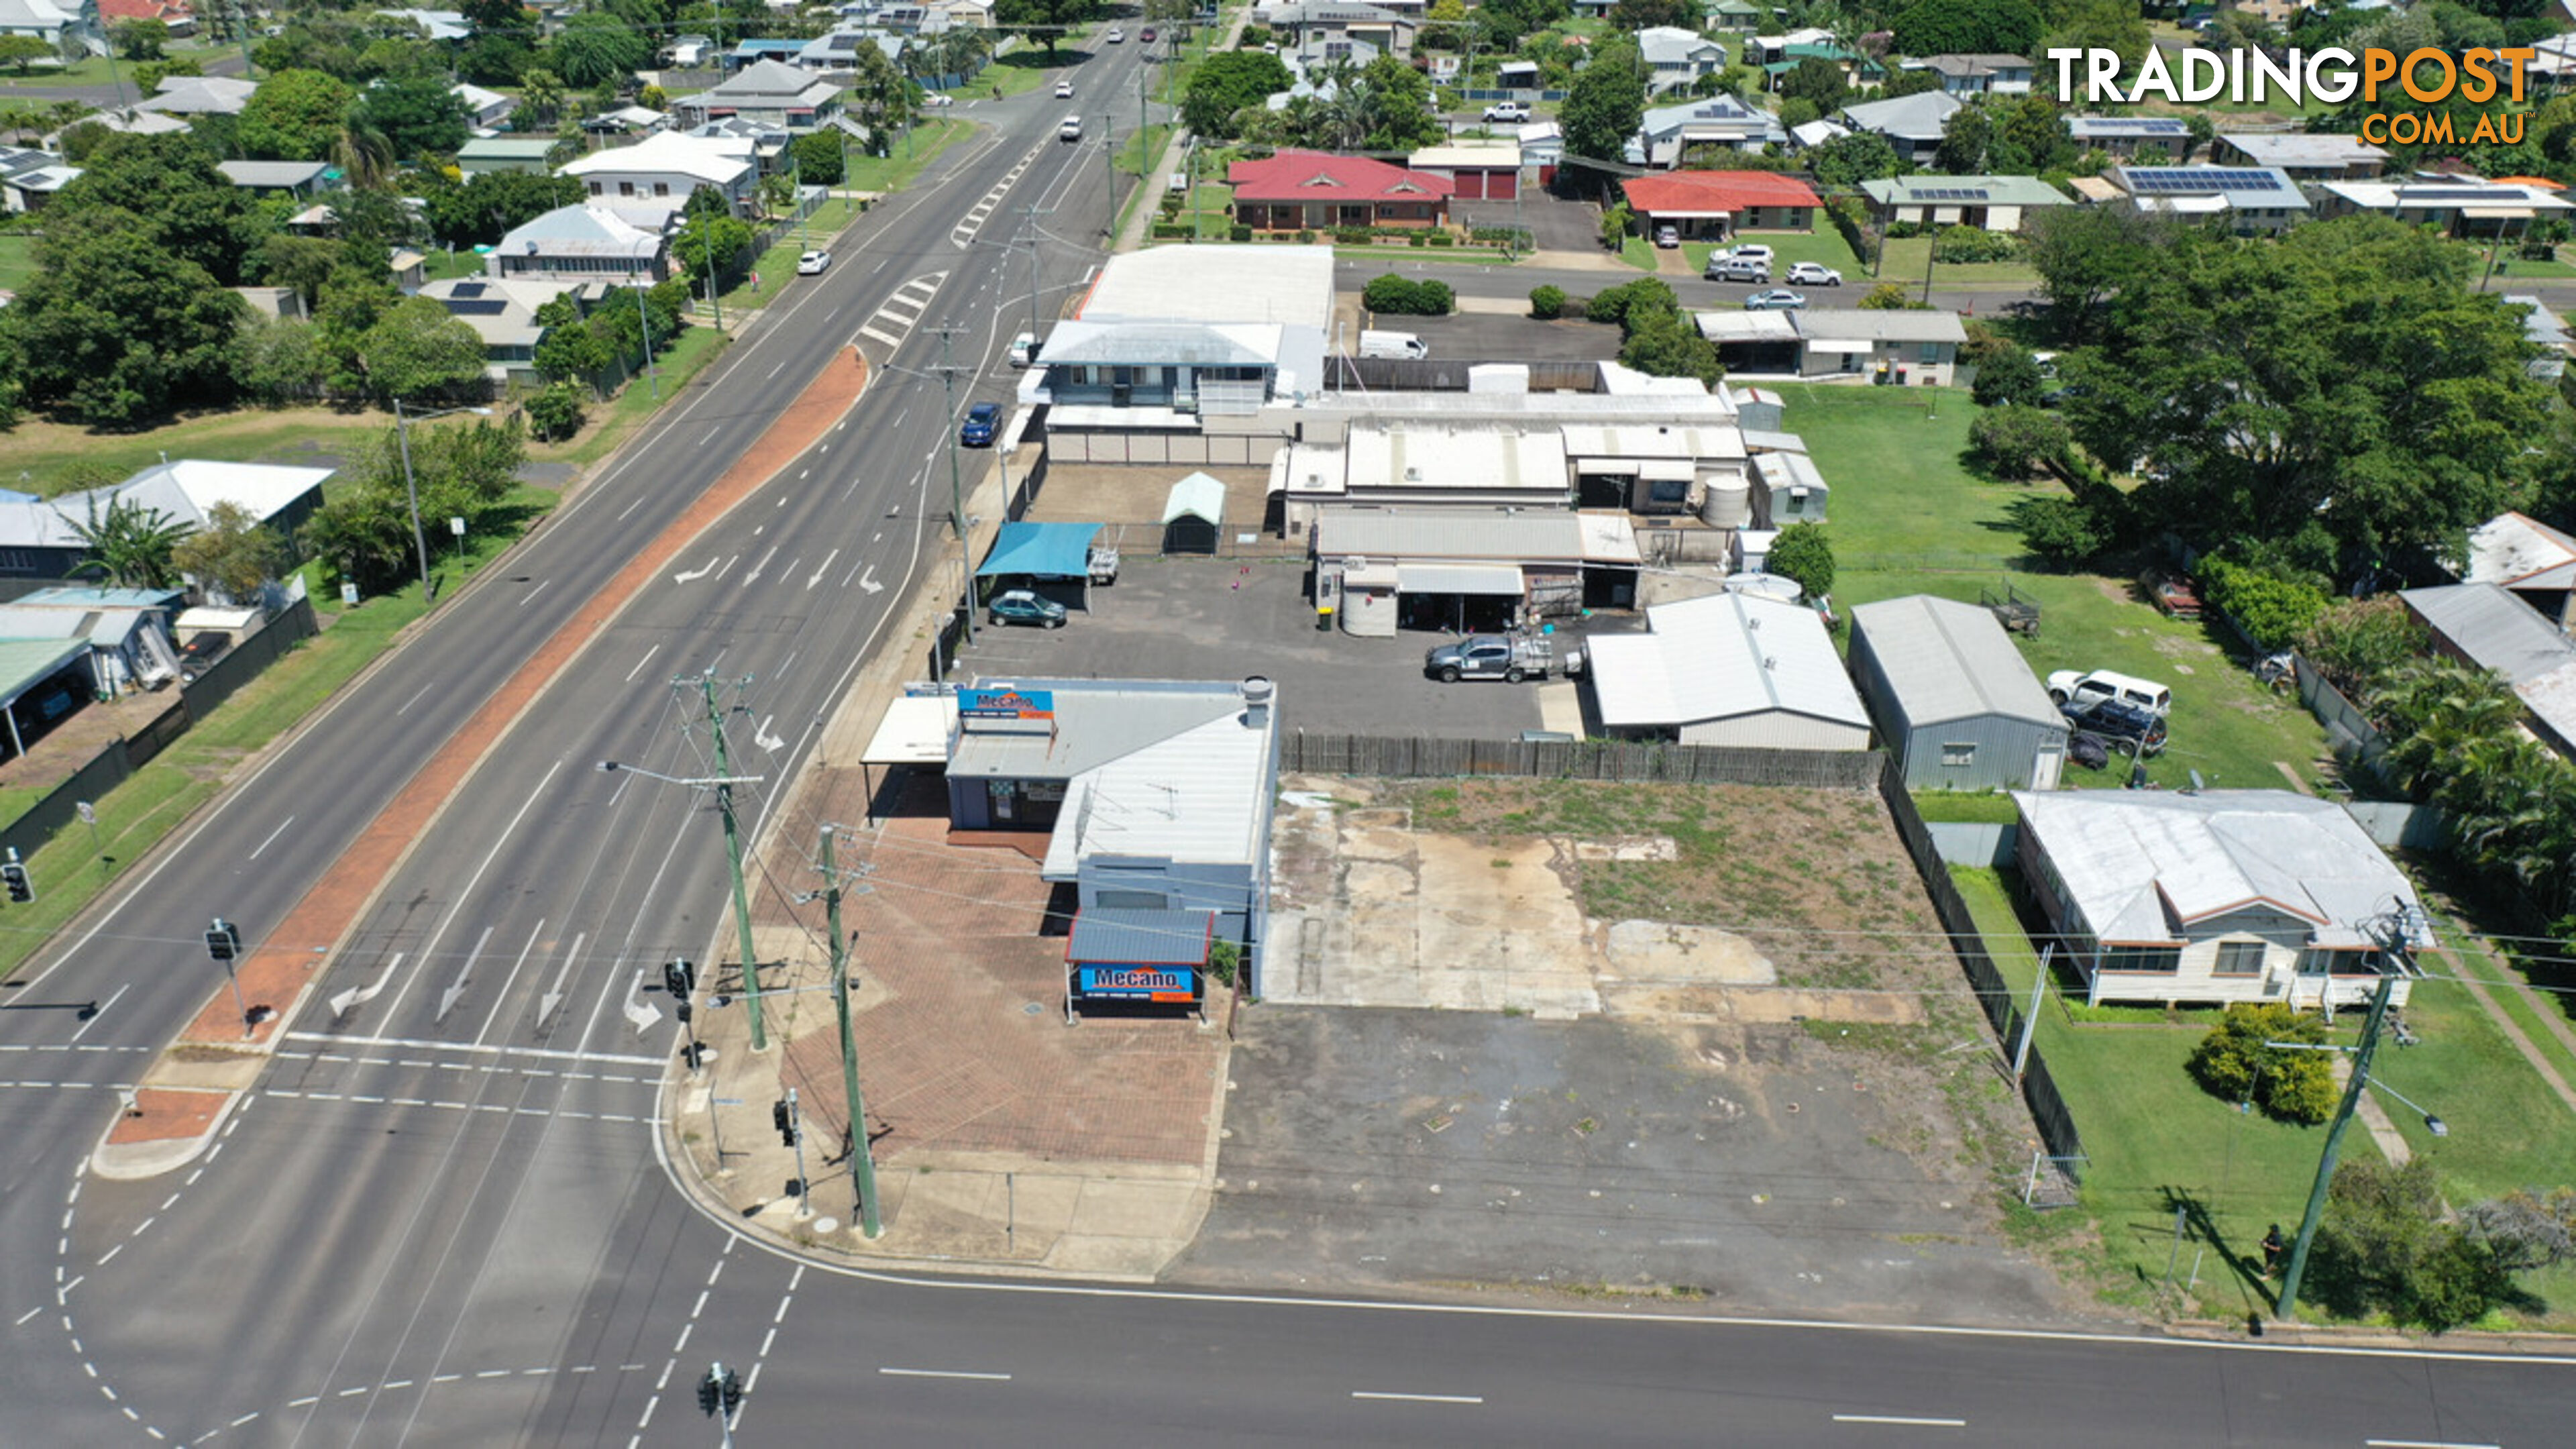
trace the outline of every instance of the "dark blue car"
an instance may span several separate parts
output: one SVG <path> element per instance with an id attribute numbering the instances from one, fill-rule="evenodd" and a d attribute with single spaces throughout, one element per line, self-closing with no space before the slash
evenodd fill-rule
<path id="1" fill-rule="evenodd" d="M 961 426 L 959 440 L 965 446 L 989 446 L 993 443 L 1001 414 L 998 404 L 987 402 L 974 404 L 967 413 Z"/>

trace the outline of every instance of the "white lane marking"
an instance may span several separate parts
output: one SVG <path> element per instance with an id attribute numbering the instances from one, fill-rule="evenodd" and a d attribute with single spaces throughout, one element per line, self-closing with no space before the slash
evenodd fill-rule
<path id="1" fill-rule="evenodd" d="M 616 515 L 613 521 L 622 522 L 648 499 L 650 495 L 639 493 L 627 507 Z"/>
<path id="2" fill-rule="evenodd" d="M 405 953 L 397 952 L 374 983 L 362 988 L 352 988 L 330 997 L 330 1003 L 335 1019 L 345 1015 L 353 1007 L 373 999 L 388 983 L 404 958 Z"/>
<path id="3" fill-rule="evenodd" d="M 2363 1442 L 2368 1449 L 2501 1449 L 2498 1445 L 2492 1444 L 2451 1441 L 2431 1441 L 2368 1439 Z"/>
<path id="4" fill-rule="evenodd" d="M 1965 1428 L 1967 1423 L 1965 1419 L 1953 1418 L 1843 1414 L 1834 1414 L 1831 1419 L 1837 1423 L 1864 1424 L 1888 1426 Z"/>
<path id="5" fill-rule="evenodd" d="M 871 595 L 878 592 L 882 592 L 885 586 L 881 583 L 875 581 L 873 575 L 873 567 L 869 566 L 863 573 L 857 584 L 865 592 Z"/>
<path id="6" fill-rule="evenodd" d="M 41 1305 L 37 1308 L 32 1309 L 14 1321 L 13 1327 L 22 1326 L 30 1320 L 44 1311 Z"/>
<path id="7" fill-rule="evenodd" d="M 531 808 L 541 799 L 563 762 L 559 760 L 552 765 L 535 790 L 531 792 L 456 896 L 459 901 L 471 899 L 480 881 Z M 434 959 L 437 943 L 457 918 L 452 911 L 439 924 L 422 948 L 424 962 Z M 441 1006 L 439 1015 L 442 1020 L 453 999 Z M 488 940 L 491 931 L 487 928 L 484 939 Z M 482 948 L 478 941 L 477 952 Z"/>
<path id="8" fill-rule="evenodd" d="M 550 1059 L 659 1067 L 665 1064 L 665 1057 L 580 1051 L 499 1044 L 467 1043 L 444 1040 L 335 1035 L 313 1032 L 290 1032 L 287 1039 L 310 1042 L 455 1052 L 479 1055 L 523 1055 Z"/>
<path id="9" fill-rule="evenodd" d="M 435 687 L 435 683 L 426 684 L 393 713 L 399 716 L 406 713 L 411 706 L 416 703 Z"/>
<path id="10" fill-rule="evenodd" d="M 892 428 L 899 428 L 908 416 L 908 405 L 898 413 L 898 415 L 891 425 Z"/>
<path id="11" fill-rule="evenodd" d="M 541 999 L 537 1021 L 541 1027 L 552 1015 L 566 993 L 565 989 L 575 964 L 579 959 L 587 932 L 577 934 L 572 946 L 565 956 L 563 964 L 555 981 Z"/>
<path id="12" fill-rule="evenodd" d="M 860 335 L 871 337 L 881 341 L 890 346 L 899 346 L 903 339 L 889 335 L 879 330 L 872 325 L 864 325 L 859 330 Z"/>
<path id="13" fill-rule="evenodd" d="M 774 379 L 786 364 L 786 359 L 783 359 L 765 375 L 765 379 Z"/>
<path id="14" fill-rule="evenodd" d="M 78 1042 L 87 1031 L 116 1004 L 130 987 L 131 982 L 120 985 L 114 993 L 102 1004 L 92 1011 L 70 1038 L 70 1042 Z"/>
<path id="15" fill-rule="evenodd" d="M 715 425 L 710 427 L 707 433 L 702 437 L 697 446 L 703 447 L 708 442 L 713 440 L 720 429 L 720 425 Z"/>
<path id="16" fill-rule="evenodd" d="M 249 860 L 256 860 L 293 822 L 296 817 L 289 816 L 245 858 Z"/>
<path id="17" fill-rule="evenodd" d="M 717 571 L 715 577 L 720 579 L 729 574 L 731 567 L 740 560 L 741 554 L 730 556 Z"/>
<path id="18" fill-rule="evenodd" d="M 517 606 L 523 606 L 542 592 L 546 587 L 550 586 L 552 580 L 550 578 L 539 583 L 535 588 L 530 590 L 517 601 Z"/>
<path id="19" fill-rule="evenodd" d="M 774 715 L 764 717 L 756 728 L 753 742 L 766 752 L 774 753 L 785 744 L 785 740 L 771 733 L 769 727 L 774 720 Z"/>
<path id="20" fill-rule="evenodd" d="M 507 977 L 495 995 L 495 1003 L 482 1028 L 476 1034 L 475 1041 L 479 1043 L 485 1040 L 508 1000 L 510 991 L 539 942 L 547 923 L 545 918 L 540 918 Z"/>
<path id="21" fill-rule="evenodd" d="M 741 582 L 740 587 L 747 588 L 759 579 L 778 550 L 778 546 L 772 546 L 761 558 Z"/>
<path id="22" fill-rule="evenodd" d="M 707 564 L 698 569 L 673 575 L 673 583 L 687 583 L 706 576 L 714 571 L 717 563 L 711 558 Z"/>
<path id="23" fill-rule="evenodd" d="M 1469 1405 L 1481 1405 L 1484 1401 L 1481 1396 L 1419 1394 L 1410 1393 L 1354 1391 L 1350 1397 L 1356 1400 L 1418 1402 Z"/>
<path id="24" fill-rule="evenodd" d="M 878 1372 L 884 1376 L 1002 1382 L 1010 1381 L 1012 1376 L 1007 1373 L 932 1370 L 889 1367 L 880 1366 Z"/>
<path id="25" fill-rule="evenodd" d="M 646 653 L 630 671 L 623 682 L 631 682 L 641 671 L 659 649 L 658 643 L 649 647 Z"/>

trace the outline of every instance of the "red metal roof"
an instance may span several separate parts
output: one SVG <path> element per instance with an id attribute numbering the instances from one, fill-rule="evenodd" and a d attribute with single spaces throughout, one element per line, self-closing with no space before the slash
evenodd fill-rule
<path id="1" fill-rule="evenodd" d="M 98 9 L 103 21 L 155 20 L 170 23 L 193 19 L 193 10 L 189 0 L 99 0 Z"/>
<path id="2" fill-rule="evenodd" d="M 1437 173 L 1407 169 L 1369 158 L 1305 151 L 1282 151 L 1265 160 L 1233 162 L 1227 174 L 1238 201 L 1285 203 L 1320 201 L 1371 202 L 1417 202 L 1449 198 L 1454 192 L 1453 180 Z"/>
<path id="3" fill-rule="evenodd" d="M 1762 171 L 1681 171 L 1663 175 L 1637 177 L 1623 181 L 1623 191 L 1632 209 L 1645 214 L 1724 211 L 1735 212 L 1757 207 L 1820 207 L 1820 199 L 1806 183 L 1792 176 Z"/>

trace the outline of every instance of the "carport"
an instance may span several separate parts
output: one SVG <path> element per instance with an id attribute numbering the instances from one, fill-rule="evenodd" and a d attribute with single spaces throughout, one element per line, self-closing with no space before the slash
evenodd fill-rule
<path id="1" fill-rule="evenodd" d="M 0 719 L 4 719 L 11 757 L 26 753 L 26 735 L 21 726 L 22 703 L 37 714 L 30 724 L 38 734 L 84 702 L 89 691 L 57 676 L 76 666 L 91 650 L 87 638 L 0 640 Z"/>
<path id="2" fill-rule="evenodd" d="M 1163 530 L 1162 552 L 1166 554 L 1188 553 L 1213 555 L 1217 550 L 1226 491 L 1224 483 L 1203 472 L 1194 472 L 1171 487 L 1162 516 Z"/>
<path id="3" fill-rule="evenodd" d="M 1089 550 L 1103 524 L 1083 522 L 1013 522 L 1002 524 L 993 547 L 976 574 L 977 579 L 1022 579 L 1035 591 L 1069 607 L 1088 610 Z"/>
<path id="4" fill-rule="evenodd" d="M 862 755 L 863 790 L 872 824 L 875 793 L 874 770 L 884 767 L 890 780 L 897 769 L 923 768 L 944 770 L 957 719 L 957 702 L 954 693 L 907 695 L 892 701 Z"/>
<path id="5" fill-rule="evenodd" d="M 1469 633 L 1471 616 L 1477 628 L 1507 628 L 1515 621 L 1526 594 L 1522 567 L 1514 564 L 1488 563 L 1402 563 L 1398 568 L 1399 611 L 1405 625 L 1438 628 L 1443 620 L 1457 633 Z"/>

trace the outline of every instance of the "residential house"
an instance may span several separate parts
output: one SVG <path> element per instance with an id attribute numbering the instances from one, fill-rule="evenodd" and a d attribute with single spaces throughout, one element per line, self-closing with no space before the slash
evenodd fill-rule
<path id="1" fill-rule="evenodd" d="M 1720 594 L 1648 607 L 1646 633 L 1589 635 L 1584 690 L 1600 731 L 1619 738 L 1674 740 L 1680 744 L 1790 750 L 1861 751 L 1868 748 L 1872 725 L 1818 612 L 1806 605 L 1741 593 Z"/>
<path id="2" fill-rule="evenodd" d="M 1791 155 L 1801 154 L 1853 133 L 1850 128 L 1829 118 L 1820 118 L 1789 128 L 1788 148 Z"/>
<path id="3" fill-rule="evenodd" d="M 2079 152 L 2100 152 L 2123 162 L 2135 158 L 2142 148 L 2153 147 L 2170 163 L 2180 158 L 2191 137 L 2185 120 L 2170 116 L 2128 115 L 2107 117 L 2078 115 L 2065 118 L 2066 131 Z"/>
<path id="4" fill-rule="evenodd" d="M 225 160 L 216 162 L 216 168 L 235 186 L 261 196 L 285 196 L 310 200 L 343 185 L 339 173 L 324 162 L 258 161 Z"/>
<path id="5" fill-rule="evenodd" d="M 2303 1009 L 2367 1004 L 2387 974 L 2398 974 L 2391 998 L 2402 1005 L 2411 984 L 2401 956 L 2382 950 L 2389 938 L 2425 949 L 2435 944 L 2413 886 L 2339 803 L 2281 790 L 2132 791 L 2017 792 L 2017 861 L 2032 896 L 2087 986 L 2087 1004 L 2121 1001 L 2213 1006 L 2277 1001 Z"/>
<path id="6" fill-rule="evenodd" d="M 2054 791 L 2062 771 L 2069 732 L 2067 722 L 1994 615 L 1982 607 L 1933 596 L 1914 595 L 1858 605 L 1851 611 L 1850 670 L 1884 741 L 1895 755 L 1909 789 Z"/>
<path id="7" fill-rule="evenodd" d="M 1902 177 L 1864 181 L 1861 186 L 1880 225 L 1948 226 L 1961 224 L 2002 232 L 2020 232 L 2028 217 L 2039 210 L 2073 204 L 2072 199 L 2037 177 L 1923 173 Z"/>
<path id="8" fill-rule="evenodd" d="M 1833 32 L 1821 27 L 1809 26 L 1774 35 L 1755 35 L 1747 38 L 1742 51 L 1743 60 L 1750 65 L 1767 65 L 1788 58 L 1793 48 L 1807 48 L 1832 45 Z"/>
<path id="9" fill-rule="evenodd" d="M 1788 134 L 1773 115 L 1753 107 L 1733 95 L 1723 94 L 1678 105 L 1649 109 L 1642 114 L 1638 137 L 1627 145 L 1624 158 L 1629 164 L 1664 170 L 1678 169 L 1696 152 L 1736 150 L 1759 151 L 1767 144 L 1785 143 Z"/>
<path id="10" fill-rule="evenodd" d="M 1206 997 L 1211 941 L 1231 942 L 1243 964 L 1245 989 L 1259 991 L 1269 910 L 1272 814 L 1278 794 L 1279 728 L 1275 689 L 1267 678 L 1230 682 L 981 677 L 955 692 L 953 728 L 941 700 L 932 702 L 926 729 L 946 740 L 944 776 L 953 831 L 1046 832 L 1041 878 L 1070 889 L 1076 912 L 1067 949 L 1067 1001 L 1162 1001 L 1194 1006 Z"/>
<path id="11" fill-rule="evenodd" d="M 1296 3 L 1268 5 L 1261 10 L 1262 19 L 1279 37 L 1283 50 L 1294 48 L 1312 52 L 1308 42 L 1318 39 L 1363 42 L 1384 53 L 1406 58 L 1412 55 L 1421 15 L 1408 15 L 1395 8 L 1346 0 L 1300 0 Z"/>
<path id="12" fill-rule="evenodd" d="M 1233 162 L 1228 169 L 1237 223 L 1257 230 L 1278 231 L 1378 226 L 1429 229 L 1445 225 L 1452 184 L 1446 176 L 1402 168 L 1368 158 L 1288 149 L 1261 160 Z"/>
<path id="13" fill-rule="evenodd" d="M 2540 740 L 2563 755 L 2576 760 L 2576 644 L 2562 624 L 2545 617 L 2518 593 L 2498 584 L 2478 582 L 2402 591 L 2405 608 L 2431 632 L 2435 653 L 2501 675 L 2526 710 L 2526 726 Z"/>
<path id="14" fill-rule="evenodd" d="M 1523 157 L 1519 142 L 1472 140 L 1427 148 L 1413 153 L 1406 161 L 1407 169 L 1444 177 L 1450 181 L 1452 201 L 1510 200 L 1517 197 Z"/>
<path id="15" fill-rule="evenodd" d="M 2487 521 L 2471 532 L 2464 583 L 2495 585 L 2509 591 L 2565 634 L 2576 630 L 2576 538 L 2518 512 L 2507 512 Z"/>
<path id="16" fill-rule="evenodd" d="M 81 175 L 81 168 L 70 166 L 62 156 L 48 151 L 0 146 L 0 212 L 17 213 L 39 210 L 64 186 Z"/>
<path id="17" fill-rule="evenodd" d="M 1749 37 L 1758 29 L 1767 12 L 1764 7 L 1747 0 L 1703 0 L 1703 12 L 1708 30 Z"/>
<path id="18" fill-rule="evenodd" d="M 2302 183 L 2344 180 L 2371 180 L 2386 171 L 2388 153 L 2349 134 L 2314 132 L 2221 132 L 2214 138 L 2208 158 L 2215 164 L 2274 168 Z"/>
<path id="19" fill-rule="evenodd" d="M 1672 225 L 1686 238 L 1718 240 L 1747 231 L 1811 231 L 1820 199 L 1806 182 L 1789 174 L 1760 171 L 1677 171 L 1669 174 L 1631 177 L 1620 184 L 1641 231 L 1649 235 L 1660 226 Z"/>
<path id="20" fill-rule="evenodd" d="M 378 10 L 374 13 L 382 17 L 406 20 L 420 27 L 427 39 L 436 42 L 455 42 L 469 40 L 472 36 L 472 28 L 462 11 L 407 8 Z"/>
<path id="21" fill-rule="evenodd" d="M 506 279 L 531 278 L 604 282 L 620 286 L 650 286 L 671 276 L 668 238 L 660 230 L 646 230 L 624 222 L 602 203 L 557 207 L 508 232 L 486 259 L 489 276 Z"/>
<path id="22" fill-rule="evenodd" d="M 94 5 L 77 0 L 0 0 L 0 35 L 30 35 L 59 49 L 66 37 L 80 41 L 92 54 L 105 54 L 104 32 Z"/>
<path id="23" fill-rule="evenodd" d="M 171 521 L 193 529 L 204 527 L 218 504 L 235 503 L 294 547 L 296 532 L 321 504 L 323 485 L 335 470 L 179 459 L 146 467 L 120 483 L 45 499 L 17 493 L 0 502 L 0 594 L 71 579 L 88 552 L 73 522 L 87 523 L 93 505 L 101 515 L 121 501 L 166 515 Z"/>
<path id="24" fill-rule="evenodd" d="M 775 61 L 792 66 L 808 41 L 803 38 L 759 37 L 742 39 L 723 58 L 726 67 L 739 70 L 767 61 Z"/>
<path id="25" fill-rule="evenodd" d="M 2322 218 L 2364 213 L 2388 216 L 2412 224 L 2432 226 L 2453 236 L 2514 238 L 2526 234 L 2536 220 L 2570 220 L 2576 209 L 2547 184 L 2490 182 L 2470 174 L 2420 174 L 2396 180 L 2320 182 L 2316 187 L 2316 214 Z"/>
<path id="26" fill-rule="evenodd" d="M 584 118 L 580 122 L 583 131 L 606 145 L 622 144 L 665 129 L 670 123 L 669 113 L 637 105 L 629 105 Z"/>
<path id="27" fill-rule="evenodd" d="M 1755 37 L 1745 47 L 1748 60 L 1759 54 L 1758 68 L 1764 72 L 1766 89 L 1776 91 L 1784 77 L 1810 58 L 1826 60 L 1836 66 L 1848 84 L 1857 87 L 1875 87 L 1887 77 L 1884 65 L 1873 56 L 1834 43 L 1828 32 L 1812 29 L 1790 33 L 1792 37 Z M 1810 35 L 1822 38 L 1811 40 L 1791 38 Z"/>
<path id="28" fill-rule="evenodd" d="M 1317 608 L 1331 610 L 1343 631 L 1361 637 L 1392 637 L 1399 627 L 1453 633 L 1510 627 L 1549 617 L 1573 617 L 1592 599 L 1616 590 L 1632 598 L 1639 558 L 1634 527 L 1625 516 L 1464 508 L 1420 509 L 1333 508 L 1320 511 L 1309 533 Z"/>
<path id="29" fill-rule="evenodd" d="M 546 135 L 496 135 L 468 140 L 456 153 L 456 163 L 467 178 L 486 173 L 512 172 L 536 175 L 550 175 L 549 157 L 561 143 L 557 138 Z"/>
<path id="30" fill-rule="evenodd" d="M 1954 96 L 2001 95 L 2027 95 L 2033 87 L 2034 63 L 2027 56 L 1993 53 L 1940 54 L 1902 62 L 1901 70 L 1929 70 L 1939 78 L 1939 89 Z"/>
<path id="31" fill-rule="evenodd" d="M 515 97 L 467 83 L 451 85 L 450 90 L 465 106 L 469 125 L 477 130 L 488 130 L 499 126 L 510 117 L 519 102 Z"/>
<path id="32" fill-rule="evenodd" d="M 1788 314 L 1800 340 L 1802 375 L 1865 374 L 1898 385 L 1949 386 L 1955 381 L 1958 350 L 1967 340 L 1962 320 L 1955 313 L 1939 310 L 1832 308 L 1811 306 Z"/>
<path id="33" fill-rule="evenodd" d="M 2505 294 L 2501 301 L 2522 313 L 2526 340 L 2538 351 L 2526 364 L 2526 373 L 2534 379 L 2554 383 L 2565 374 L 2571 342 L 2576 342 L 2564 318 L 2544 304 L 2538 296 L 2527 294 Z"/>
<path id="34" fill-rule="evenodd" d="M 1638 29 L 1633 36 L 1649 69 L 1648 92 L 1650 96 L 1690 87 L 1702 78 L 1717 75 L 1728 63 L 1724 48 L 1717 42 L 1691 30 L 1673 26 L 1655 26 Z"/>
<path id="35" fill-rule="evenodd" d="M 2107 176 L 2138 210 L 2194 218 L 2221 218 L 2238 234 L 2277 233 L 2307 218 L 2311 206 L 2295 181 L 2275 168 L 2202 166 L 2181 167 L 2114 167 Z M 2328 185 L 2367 185 L 2373 183 L 2336 183 Z"/>
<path id="36" fill-rule="evenodd" d="M 400 295 L 415 295 L 426 281 L 425 270 L 427 259 L 425 254 L 412 248 L 398 246 L 389 248 L 388 274 Z"/>
<path id="37" fill-rule="evenodd" d="M 95 112 L 77 119 L 73 125 L 97 125 L 109 131 L 124 134 L 149 135 L 187 133 L 193 129 L 188 122 L 178 116 L 128 106 Z M 62 131 L 58 130 L 45 138 L 46 145 L 59 147 Z"/>
<path id="38" fill-rule="evenodd" d="M 719 49 L 713 38 L 702 34 L 690 33 L 675 36 L 664 49 L 663 56 L 665 63 L 674 69 L 693 70 L 712 65 L 719 55 Z"/>
<path id="39" fill-rule="evenodd" d="M 756 203 L 759 171 L 739 143 L 662 131 L 648 135 L 634 145 L 594 151 L 564 165 L 558 173 L 581 181 L 589 197 L 602 199 L 665 198 L 683 202 L 700 186 L 711 187 L 738 211 L 747 211 Z"/>
<path id="40" fill-rule="evenodd" d="M 747 120 L 801 134 L 830 125 L 841 110 L 839 83 L 776 59 L 762 59 L 709 90 L 677 100 L 672 108 L 681 126 L 691 127 L 726 118 Z"/>
<path id="41" fill-rule="evenodd" d="M 488 277 L 447 279 L 426 283 L 417 294 L 439 302 L 454 317 L 472 328 L 484 345 L 487 379 L 498 388 L 514 384 L 532 385 L 542 381 L 534 366 L 534 350 L 550 329 L 535 318 L 538 309 L 558 296 L 584 284 L 550 279 L 505 279 Z"/>
<path id="42" fill-rule="evenodd" d="M 254 82 L 221 76 L 165 76 L 159 82 L 154 95 L 136 103 L 135 109 L 179 116 L 214 115 L 239 116 L 258 87 Z"/>
<path id="43" fill-rule="evenodd" d="M 1862 102 L 1846 105 L 1839 114 L 1839 121 L 1855 130 L 1876 132 L 1886 138 L 1901 160 L 1914 165 L 1929 165 L 1941 142 L 1948 119 L 1967 104 L 1954 95 L 1943 91 L 1927 91 L 1893 99 Z"/>
<path id="44" fill-rule="evenodd" d="M 806 70 L 848 72 L 856 70 L 858 50 L 873 47 L 900 71 L 905 53 L 911 42 L 906 34 L 887 29 L 844 30 L 830 32 L 805 43 L 791 59 L 792 63 Z"/>
<path id="45" fill-rule="evenodd" d="M 84 642 L 88 647 L 88 683 L 97 697 L 111 699 L 132 690 L 159 686 L 179 677 L 180 665 L 172 632 L 174 619 L 186 608 L 186 589 L 134 589 L 82 586 L 43 587 L 0 606 L 0 641 L 50 640 Z"/>

